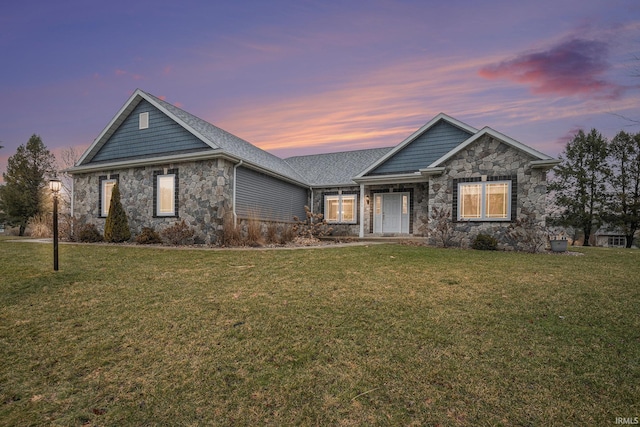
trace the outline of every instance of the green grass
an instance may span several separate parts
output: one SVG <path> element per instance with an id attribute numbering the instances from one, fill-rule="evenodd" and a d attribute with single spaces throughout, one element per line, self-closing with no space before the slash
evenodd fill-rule
<path id="1" fill-rule="evenodd" d="M 302 250 L 207 251 L 115 246 L 67 245 L 60 246 L 60 271 L 53 273 L 51 245 L 0 241 L 0 424 L 16 426 L 49 425 L 184 425 L 457 425 L 466 426 L 615 425 L 616 417 L 640 417 L 640 250 L 581 249 L 585 256 L 561 256 L 437 249 L 396 245 Z"/>

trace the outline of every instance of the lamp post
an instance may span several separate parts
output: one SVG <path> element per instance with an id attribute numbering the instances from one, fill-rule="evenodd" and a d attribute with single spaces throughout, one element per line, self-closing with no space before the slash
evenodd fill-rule
<path id="1" fill-rule="evenodd" d="M 49 181 L 49 189 L 51 190 L 53 197 L 53 255 L 54 271 L 58 271 L 58 194 L 61 188 L 61 181 L 56 178 L 51 178 Z"/>

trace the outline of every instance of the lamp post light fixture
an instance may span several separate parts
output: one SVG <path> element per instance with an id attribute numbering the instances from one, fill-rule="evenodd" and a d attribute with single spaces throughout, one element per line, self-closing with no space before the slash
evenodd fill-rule
<path id="1" fill-rule="evenodd" d="M 58 271 L 58 194 L 61 189 L 62 185 L 61 181 L 56 178 L 51 178 L 49 181 L 49 189 L 51 190 L 53 197 L 53 257 L 54 271 Z"/>

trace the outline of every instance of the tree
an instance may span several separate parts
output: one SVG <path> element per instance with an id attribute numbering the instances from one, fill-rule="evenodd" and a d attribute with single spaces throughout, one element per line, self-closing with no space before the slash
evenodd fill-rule
<path id="1" fill-rule="evenodd" d="M 630 248 L 633 242 L 634 234 L 640 227 L 640 133 L 633 135 L 621 131 L 611 140 L 609 151 L 612 172 L 610 181 L 611 189 L 607 212 L 605 219 L 608 224 L 621 230 L 626 235 L 626 247 Z"/>
<path id="2" fill-rule="evenodd" d="M 38 214 L 43 213 L 43 190 L 46 186 L 46 176 L 52 173 L 55 158 L 44 145 L 40 136 L 33 134 L 26 145 L 18 147 L 16 154 L 8 159 L 7 170 L 3 175 L 5 185 L 0 188 L 0 211 L 1 219 L 11 226 L 19 226 L 19 235 L 23 236 L 28 220 Z"/>
<path id="3" fill-rule="evenodd" d="M 571 226 L 581 229 L 584 234 L 584 246 L 589 246 L 592 229 L 600 225 L 606 202 L 606 182 L 610 172 L 607 162 L 608 148 L 608 142 L 596 129 L 592 129 L 589 134 L 585 134 L 581 129 L 568 144 L 560 158 L 562 162 L 554 169 L 555 177 L 549 188 L 554 192 L 556 205 L 560 208 L 559 223 L 566 226 Z"/>
<path id="4" fill-rule="evenodd" d="M 108 215 L 105 224 L 104 237 L 105 241 L 117 243 L 128 241 L 131 237 L 131 233 L 128 224 L 128 220 L 120 199 L 120 193 L 118 184 L 116 183 L 112 191 L 112 192 Z"/>

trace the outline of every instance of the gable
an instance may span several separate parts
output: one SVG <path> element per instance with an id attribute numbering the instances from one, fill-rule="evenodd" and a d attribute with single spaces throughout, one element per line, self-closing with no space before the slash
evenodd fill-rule
<path id="1" fill-rule="evenodd" d="M 409 173 L 416 172 L 427 167 L 470 137 L 473 134 L 458 127 L 442 119 L 435 124 L 427 129 L 407 145 L 384 162 L 367 174 L 368 176 L 375 175 L 379 175 Z"/>
<path id="2" fill-rule="evenodd" d="M 197 151 L 209 150 L 212 148 L 203 142 L 149 102 L 143 98 L 125 119 L 94 156 L 90 159 L 90 163 L 113 161 L 182 153 Z M 149 114 L 149 127 L 145 129 L 139 129 L 139 115 L 146 112 Z"/>

